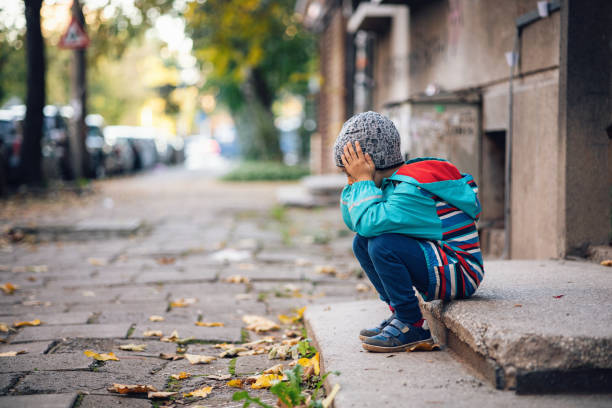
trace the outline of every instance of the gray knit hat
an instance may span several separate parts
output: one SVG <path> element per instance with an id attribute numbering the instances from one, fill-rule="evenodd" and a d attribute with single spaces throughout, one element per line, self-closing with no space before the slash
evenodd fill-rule
<path id="1" fill-rule="evenodd" d="M 398 165 L 404 162 L 400 149 L 400 136 L 393 122 L 388 118 L 378 113 L 372 111 L 368 111 L 354 116 L 345 122 L 338 136 L 334 145 L 334 155 L 336 166 L 340 167 L 344 167 L 341 160 L 344 146 L 349 142 L 359 141 L 363 151 L 371 156 L 377 170 L 384 170 Z"/>

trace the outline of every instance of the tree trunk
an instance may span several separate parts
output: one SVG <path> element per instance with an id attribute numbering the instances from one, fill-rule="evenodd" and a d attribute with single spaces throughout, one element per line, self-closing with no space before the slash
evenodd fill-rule
<path id="1" fill-rule="evenodd" d="M 26 28 L 26 53 L 27 75 L 26 115 L 24 121 L 19 173 L 21 182 L 29 185 L 40 186 L 43 180 L 42 167 L 41 141 L 43 133 L 43 108 L 45 104 L 45 60 L 44 43 L 41 31 L 40 18 L 40 13 L 43 0 L 25 0 Z"/>

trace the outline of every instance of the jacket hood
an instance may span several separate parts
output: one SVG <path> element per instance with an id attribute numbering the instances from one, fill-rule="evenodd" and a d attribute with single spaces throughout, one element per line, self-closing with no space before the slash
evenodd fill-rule
<path id="1" fill-rule="evenodd" d="M 460 173 L 458 169 L 451 163 L 444 159 L 432 158 L 420 158 L 411 160 L 397 170 L 389 179 L 409 183 L 428 191 L 453 206 L 461 210 L 474 219 L 478 219 L 481 209 L 477 195 L 471 184 L 474 184 L 472 175 Z"/>

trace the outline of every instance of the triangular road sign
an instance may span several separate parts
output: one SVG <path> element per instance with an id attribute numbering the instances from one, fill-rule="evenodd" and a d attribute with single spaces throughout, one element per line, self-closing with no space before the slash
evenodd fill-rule
<path id="1" fill-rule="evenodd" d="M 88 36 L 79 22 L 73 17 L 65 33 L 61 38 L 59 43 L 59 47 L 69 49 L 82 49 L 88 46 L 90 41 Z"/>

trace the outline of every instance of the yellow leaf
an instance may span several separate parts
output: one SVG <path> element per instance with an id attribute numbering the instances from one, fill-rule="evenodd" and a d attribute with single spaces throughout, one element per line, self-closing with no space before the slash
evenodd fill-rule
<path id="1" fill-rule="evenodd" d="M 283 368 L 283 364 L 277 364 L 263 371 L 263 374 L 282 374 Z"/>
<path id="2" fill-rule="evenodd" d="M 85 350 L 84 353 L 86 356 L 94 358 L 95 360 L 102 361 L 107 361 L 111 360 L 115 361 L 119 361 L 119 357 L 118 359 L 113 352 L 105 353 L 97 353 L 91 350 Z"/>
<path id="3" fill-rule="evenodd" d="M 175 395 L 179 393 L 176 392 L 148 392 L 147 397 L 149 399 L 165 399 Z"/>
<path id="4" fill-rule="evenodd" d="M 233 283 L 237 284 L 242 283 L 249 283 L 250 281 L 250 279 L 248 277 L 240 275 L 234 275 L 227 277 L 225 280 L 225 282 L 229 283 Z"/>
<path id="5" fill-rule="evenodd" d="M 13 294 L 19 287 L 18 285 L 14 285 L 9 282 L 6 283 L 1 285 L 0 284 L 0 289 L 6 294 Z"/>
<path id="6" fill-rule="evenodd" d="M 368 292 L 369 290 L 369 286 L 363 283 L 358 283 L 355 287 L 356 291 L 359 292 Z"/>
<path id="7" fill-rule="evenodd" d="M 223 327 L 224 325 L 224 323 L 220 322 L 202 322 L 196 321 L 195 324 L 196 326 L 203 327 Z"/>
<path id="8" fill-rule="evenodd" d="M 132 385 L 120 384 L 116 383 L 112 385 L 114 386 L 108 388 L 108 391 L 123 394 L 147 393 L 150 392 L 157 392 L 157 390 L 154 386 L 137 384 Z"/>
<path id="9" fill-rule="evenodd" d="M 202 388 L 201 388 L 188 393 L 184 394 L 184 397 L 199 397 L 206 398 L 212 391 L 212 386 L 207 386 Z"/>
<path id="10" fill-rule="evenodd" d="M 16 356 L 20 354 L 24 354 L 28 352 L 24 350 L 19 350 L 21 351 L 12 351 L 0 353 L 0 357 L 9 357 Z"/>
<path id="11" fill-rule="evenodd" d="M 279 314 L 277 317 L 282 324 L 291 324 L 295 323 L 298 319 L 298 317 L 291 316 L 287 316 L 282 314 Z"/>
<path id="12" fill-rule="evenodd" d="M 13 325 L 13 327 L 20 328 L 18 327 L 31 326 L 39 326 L 41 323 L 42 322 L 38 319 L 34 319 L 36 320 L 28 321 L 14 322 Z"/>
<path id="13" fill-rule="evenodd" d="M 320 371 L 320 359 L 318 351 L 312 358 L 301 358 L 297 361 L 297 365 L 298 364 L 305 368 L 313 366 L 315 376 L 316 375 L 319 375 Z"/>
<path id="14" fill-rule="evenodd" d="M 323 274 L 332 275 L 332 276 L 336 275 L 337 271 L 336 271 L 335 267 L 326 265 L 328 266 L 317 266 L 315 269 L 316 273 Z"/>
<path id="15" fill-rule="evenodd" d="M 283 376 L 275 374 L 263 374 L 258 376 L 255 382 L 251 386 L 251 388 L 256 389 L 268 388 L 282 380 Z"/>
<path id="16" fill-rule="evenodd" d="M 192 364 L 207 364 L 217 359 L 213 356 L 200 355 L 188 354 L 184 354 L 184 357 Z"/>
<path id="17" fill-rule="evenodd" d="M 179 336 L 177 330 L 174 330 L 169 337 L 162 337 L 160 340 L 164 342 L 177 342 L 175 341 L 179 340 Z"/>
<path id="18" fill-rule="evenodd" d="M 91 257 L 87 259 L 88 263 L 93 266 L 103 266 L 107 265 L 107 261 L 104 259 Z"/>
<path id="19" fill-rule="evenodd" d="M 421 343 L 411 347 L 406 351 L 410 352 L 419 350 L 422 351 L 429 351 L 440 350 L 440 346 L 437 344 L 425 343 Z"/>
<path id="20" fill-rule="evenodd" d="M 174 354 L 160 353 L 159 357 L 165 360 L 170 360 L 174 361 L 179 360 L 184 358 L 184 356 L 182 355 Z"/>
<path id="21" fill-rule="evenodd" d="M 182 380 L 191 377 L 191 374 L 186 372 L 181 372 L 178 374 L 173 374 L 172 373 L 171 378 L 178 380 Z"/>
<path id="22" fill-rule="evenodd" d="M 610 259 L 606 260 L 602 260 L 600 264 L 603 266 L 608 266 L 608 267 L 612 266 L 612 260 Z"/>
<path id="23" fill-rule="evenodd" d="M 335 384 L 332 389 L 332 390 L 328 395 L 322 402 L 322 407 L 325 408 L 329 408 L 331 405 L 336 395 L 339 391 L 340 390 L 340 386 L 339 384 Z"/>
<path id="24" fill-rule="evenodd" d="M 300 318 L 302 318 L 306 309 L 306 306 L 303 306 L 303 307 L 296 310 L 297 314 Z"/>
<path id="25" fill-rule="evenodd" d="M 242 388 L 243 385 L 243 381 L 240 379 L 232 379 L 234 380 L 230 380 L 226 385 L 227 385 L 230 387 L 238 388 Z"/>
<path id="26" fill-rule="evenodd" d="M 149 320 L 153 322 L 161 322 L 165 320 L 165 318 L 163 316 L 153 315 L 149 317 Z"/>
<path id="27" fill-rule="evenodd" d="M 46 265 L 32 265 L 27 267 L 27 271 L 29 272 L 36 273 L 40 273 L 47 272 L 48 270 L 48 266 Z"/>
<path id="28" fill-rule="evenodd" d="M 177 299 L 171 302 L 170 305 L 172 307 L 178 307 L 176 308 L 182 307 L 186 307 L 190 305 L 197 303 L 197 299 L 193 298 L 180 298 L 182 299 Z"/>
<path id="29" fill-rule="evenodd" d="M 0 332 L 8 332 L 9 330 L 9 328 L 7 324 L 5 323 L 0 323 Z"/>
<path id="30" fill-rule="evenodd" d="M 255 315 L 243 315 L 243 321 L 247 324 L 246 329 L 251 330 L 257 332 L 263 332 L 271 330 L 276 330 L 281 329 L 279 325 L 263 317 Z"/>
<path id="31" fill-rule="evenodd" d="M 119 349 L 126 351 L 144 351 L 146 348 L 146 344 L 141 344 L 137 345 L 137 344 L 130 343 L 130 344 L 125 345 L 121 345 L 120 344 Z"/>
<path id="32" fill-rule="evenodd" d="M 162 337 L 163 335 L 162 331 L 158 330 L 147 330 L 149 331 L 144 331 L 143 334 L 144 337 Z"/>

